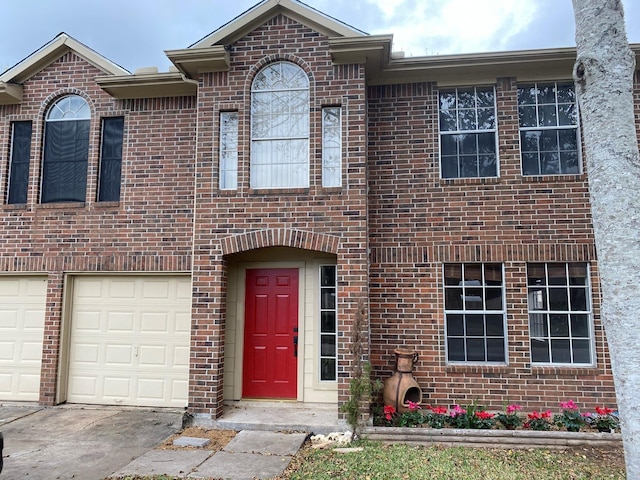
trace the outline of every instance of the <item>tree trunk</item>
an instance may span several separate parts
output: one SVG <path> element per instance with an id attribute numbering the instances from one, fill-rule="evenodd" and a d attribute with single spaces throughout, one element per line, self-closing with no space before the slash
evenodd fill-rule
<path id="1" fill-rule="evenodd" d="M 628 45 L 621 0 L 573 0 L 576 28 L 577 59 L 574 70 L 574 77 L 581 115 L 595 235 L 602 294 L 601 315 L 607 337 L 621 419 L 628 479 L 640 479 L 640 196 L 640 157 L 634 115 L 633 92 L 633 79 L 635 72 L 635 57 Z"/>

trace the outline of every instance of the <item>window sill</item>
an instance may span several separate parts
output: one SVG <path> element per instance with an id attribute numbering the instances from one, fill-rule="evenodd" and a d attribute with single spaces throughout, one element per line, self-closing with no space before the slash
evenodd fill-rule
<path id="1" fill-rule="evenodd" d="M 40 203 L 36 205 L 36 209 L 65 209 L 76 208 L 80 209 L 86 207 L 86 202 L 53 202 L 51 203 Z"/>
<path id="2" fill-rule="evenodd" d="M 2 205 L 2 209 L 4 210 L 13 211 L 28 210 L 28 204 L 24 203 L 20 203 L 22 204 L 8 204 Z"/>
<path id="3" fill-rule="evenodd" d="M 531 364 L 531 370 L 532 374 L 541 375 L 556 375 L 579 376 L 589 376 L 598 375 L 602 373 L 596 366 L 592 365 L 577 366 L 563 365 L 557 365 L 549 364 L 551 365 Z"/>
<path id="4" fill-rule="evenodd" d="M 498 184 L 502 182 L 500 177 L 468 178 L 440 178 L 440 184 L 445 186 L 448 185 L 473 185 L 494 184 Z"/>
<path id="5" fill-rule="evenodd" d="M 121 205 L 119 201 L 103 201 L 101 202 L 97 202 L 92 205 L 96 208 L 117 208 Z"/>
<path id="6" fill-rule="evenodd" d="M 587 179 L 586 174 L 568 174 L 566 175 L 522 175 L 522 181 L 525 183 L 556 183 L 569 182 L 586 181 Z"/>
<path id="7" fill-rule="evenodd" d="M 510 368 L 506 363 L 496 364 L 473 364 L 449 364 L 445 365 L 445 371 L 448 373 L 475 373 L 479 374 L 494 373 L 513 373 L 513 368 Z"/>
<path id="8" fill-rule="evenodd" d="M 253 196 L 288 195 L 306 195 L 310 193 L 309 187 L 302 188 L 288 188 L 266 189 L 249 189 L 249 195 Z"/>

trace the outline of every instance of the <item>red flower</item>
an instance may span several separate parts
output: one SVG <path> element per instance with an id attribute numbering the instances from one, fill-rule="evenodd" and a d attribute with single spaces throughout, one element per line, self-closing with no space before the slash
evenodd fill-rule
<path id="1" fill-rule="evenodd" d="M 410 400 L 406 403 L 408 403 L 408 407 L 410 411 L 415 411 L 422 408 L 420 406 L 417 402 L 410 401 Z"/>
<path id="2" fill-rule="evenodd" d="M 392 406 L 391 405 L 387 405 L 385 406 L 384 407 L 384 414 L 387 421 L 389 421 L 391 420 L 393 415 L 396 413 L 396 409 Z"/>
<path id="3" fill-rule="evenodd" d="M 475 416 L 483 420 L 485 420 L 490 419 L 494 417 L 494 416 L 495 415 L 485 411 L 476 411 L 475 414 Z"/>
<path id="4" fill-rule="evenodd" d="M 552 414 L 550 410 L 548 410 L 544 412 L 532 411 L 532 412 L 528 414 L 528 418 L 532 420 L 550 418 Z"/>
<path id="5" fill-rule="evenodd" d="M 430 407 L 430 409 L 433 413 L 443 415 L 447 413 L 448 409 L 445 407 Z"/>
<path id="6" fill-rule="evenodd" d="M 612 409 L 605 407 L 600 407 L 596 406 L 595 409 L 598 414 L 601 415 L 605 416 L 610 414 L 613 413 L 613 409 Z"/>

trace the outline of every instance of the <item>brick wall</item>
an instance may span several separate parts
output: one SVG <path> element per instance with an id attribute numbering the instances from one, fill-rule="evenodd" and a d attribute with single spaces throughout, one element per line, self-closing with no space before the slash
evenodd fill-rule
<path id="1" fill-rule="evenodd" d="M 49 277 L 46 307 L 42 370 L 41 403 L 49 405 L 54 403 L 60 341 L 64 277 L 66 272 L 188 272 L 191 268 L 191 242 L 193 227 L 193 191 L 195 112 L 195 98 L 116 101 L 98 87 L 93 79 L 103 73 L 70 51 L 24 83 L 23 103 L 19 105 L 0 106 L 0 179 L 0 238 L 0 272 L 47 273 Z M 39 196 L 44 120 L 49 106 L 64 94 L 80 94 L 91 105 L 91 120 L 86 203 L 39 204 Z M 100 147 L 100 118 L 105 116 L 125 116 L 125 126 L 121 197 L 119 202 L 96 202 Z M 11 121 L 31 120 L 33 126 L 28 197 L 26 205 L 5 205 L 11 136 Z"/>
<path id="2" fill-rule="evenodd" d="M 59 352 L 65 272 L 194 272 L 190 372 L 190 407 L 197 413 L 221 414 L 226 311 L 227 257 L 263 247 L 284 246 L 334 254 L 338 265 L 339 402 L 347 400 L 353 320 L 360 300 L 369 301 L 371 351 L 364 350 L 378 378 L 386 378 L 393 370 L 393 350 L 401 345 L 416 348 L 420 355 L 415 374 L 426 394 L 424 401 L 440 405 L 476 401 L 498 409 L 506 401 L 522 403 L 526 408 L 556 408 L 558 401 L 571 398 L 591 409 L 595 403 L 616 403 L 604 332 L 599 318 L 600 293 L 585 174 L 534 178 L 521 177 L 516 86 L 513 77 L 496 80 L 500 176 L 496 179 L 439 179 L 437 84 L 426 83 L 366 87 L 365 72 L 361 65 L 333 65 L 326 37 L 280 14 L 230 46 L 230 70 L 201 75 L 198 97 L 115 101 L 92 81 L 102 72 L 71 52 L 25 82 L 23 104 L 0 107 L 0 198 L 6 198 L 11 121 L 31 120 L 33 124 L 29 193 L 27 205 L 0 205 L 0 272 L 48 273 L 41 404 L 54 403 Z M 250 87 L 255 74 L 268 63 L 283 60 L 296 63 L 310 79 L 310 186 L 301 189 L 255 190 L 250 187 Z M 595 368 L 532 367 L 529 352 L 526 276 L 526 262 L 586 262 L 590 264 L 596 360 Z M 498 262 L 504 265 L 507 309 L 508 366 L 446 365 L 445 354 L 442 265 L 451 262 Z M 72 93 L 84 96 L 92 110 L 86 203 L 39 205 L 40 175 L 44 119 L 48 106 L 60 96 Z M 101 116 L 125 116 L 125 135 L 120 202 L 96 202 Z M 343 187 L 322 188 L 321 108 L 327 106 L 342 106 L 343 150 Z M 239 116 L 238 190 L 218 190 L 219 112 L 237 109 Z"/>
<path id="3" fill-rule="evenodd" d="M 499 179 L 439 179 L 438 87 L 431 83 L 369 87 L 369 219 L 371 254 L 371 358 L 376 376 L 383 379 L 393 373 L 395 348 L 406 346 L 418 350 L 420 359 L 415 368 L 415 376 L 425 392 L 425 402 L 437 405 L 466 404 L 476 401 L 499 410 L 505 402 L 521 403 L 526 409 L 557 408 L 559 401 L 572 399 L 589 408 L 597 404 L 616 404 L 609 361 L 605 351 L 605 338 L 599 315 L 599 289 L 594 241 L 591 223 L 586 175 L 522 177 L 520 163 L 516 81 L 511 78 L 500 78 L 496 84 L 496 102 L 498 111 Z M 526 276 L 526 262 L 587 262 L 591 265 L 596 368 L 532 367 L 529 349 Z M 503 366 L 475 366 L 446 363 L 443 286 L 443 263 L 498 262 L 504 264 L 507 314 L 508 364 Z"/>
<path id="4" fill-rule="evenodd" d="M 194 243 L 194 290 L 192 356 L 192 381 L 196 388 L 193 411 L 216 414 L 221 412 L 225 307 L 225 262 L 221 245 L 232 237 L 260 231 L 293 232 L 266 236 L 268 246 L 299 246 L 296 240 L 302 231 L 339 239 L 337 253 L 340 305 L 338 314 L 340 331 L 346 333 L 339 339 L 339 393 L 341 400 L 346 400 L 349 371 L 349 333 L 359 298 L 367 298 L 366 130 L 366 107 L 363 69 L 358 66 L 333 66 L 329 52 L 327 38 L 283 16 L 279 15 L 230 46 L 230 71 L 203 75 L 200 81 L 199 104 L 202 113 L 198 126 L 197 189 L 196 229 Z M 275 190 L 252 190 L 249 183 L 250 145 L 250 87 L 255 74 L 268 63 L 281 60 L 290 61 L 300 66 L 308 75 L 310 82 L 310 188 Z M 348 166 L 343 168 L 344 187 L 328 189 L 321 187 L 321 108 L 326 105 L 343 106 L 343 134 L 349 138 L 343 145 Z M 223 110 L 237 110 L 239 117 L 238 191 L 219 191 L 218 186 L 219 112 Z M 305 248 L 322 248 L 323 242 L 319 243 Z M 252 249 L 254 245 L 244 245 L 244 251 Z"/>

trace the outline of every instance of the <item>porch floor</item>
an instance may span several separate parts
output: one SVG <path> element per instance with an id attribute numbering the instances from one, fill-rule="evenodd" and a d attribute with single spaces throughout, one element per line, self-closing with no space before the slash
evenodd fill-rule
<path id="1" fill-rule="evenodd" d="M 348 430 L 348 426 L 343 422 L 338 421 L 338 405 L 332 404 L 268 401 L 246 401 L 225 401 L 223 416 L 215 420 L 211 420 L 203 424 L 196 419 L 196 423 L 219 429 L 277 431 L 302 431 L 317 434 L 327 434 L 332 432 Z"/>

